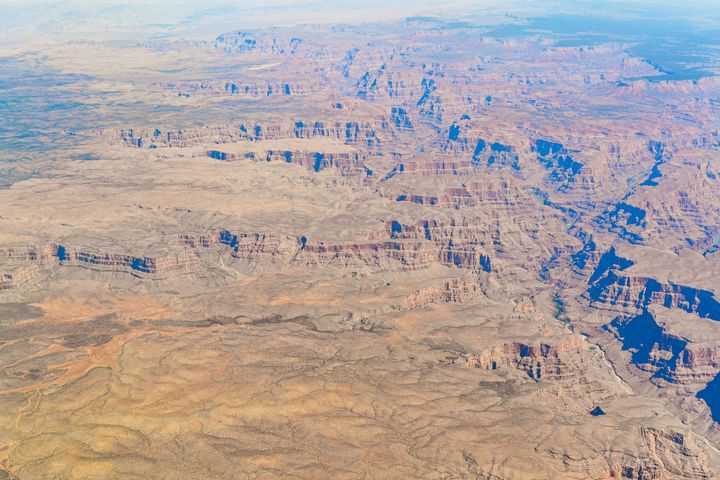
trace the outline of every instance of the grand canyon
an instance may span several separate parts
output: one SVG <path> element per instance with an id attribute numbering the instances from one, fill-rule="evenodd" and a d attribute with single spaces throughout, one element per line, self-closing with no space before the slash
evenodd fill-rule
<path id="1" fill-rule="evenodd" d="M 371 2 L 363 8 L 287 1 L 250 6 L 187 6 L 164 19 L 160 3 L 8 2 L 0 11 L 0 236 L 0 479 L 469 478 L 487 480 L 536 479 L 714 479 L 720 476 L 720 72 L 720 16 L 705 4 L 562 2 Z"/>

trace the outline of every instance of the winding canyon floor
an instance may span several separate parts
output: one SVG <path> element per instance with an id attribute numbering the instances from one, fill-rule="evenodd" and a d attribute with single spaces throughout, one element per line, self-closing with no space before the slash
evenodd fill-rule
<path id="1" fill-rule="evenodd" d="M 9 108 L 30 91 L 31 97 L 4 126 L 0 175 L 0 479 L 468 478 L 487 479 L 713 479 L 720 473 L 720 249 L 720 79 L 710 74 L 697 79 L 666 79 L 663 69 L 613 37 L 590 45 L 563 46 L 554 36 L 533 31 L 507 37 L 473 19 L 461 22 L 421 17 L 356 25 L 310 25 L 225 33 L 210 41 L 169 38 L 144 42 L 51 42 L 42 45 L 3 47 L 4 68 L 33 65 L 33 72 L 6 78 L 4 100 Z"/>

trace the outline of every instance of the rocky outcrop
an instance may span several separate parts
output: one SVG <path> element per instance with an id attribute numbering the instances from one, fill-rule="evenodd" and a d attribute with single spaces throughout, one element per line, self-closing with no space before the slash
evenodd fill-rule
<path id="1" fill-rule="evenodd" d="M 198 252 L 191 248 L 184 248 L 179 251 L 172 252 L 162 255 L 154 255 L 145 256 L 108 252 L 92 247 L 79 247 L 56 243 L 52 243 L 42 247 L 10 248 L 0 249 L 0 254 L 23 264 L 15 269 L 11 274 L 4 274 L 3 288 L 13 288 L 44 273 L 48 273 L 55 267 L 72 266 L 102 271 L 126 272 L 139 277 L 149 277 L 169 272 L 188 269 L 199 264 Z"/>
<path id="2" fill-rule="evenodd" d="M 403 47 L 386 50 L 374 58 L 364 58 L 364 72 L 357 71 L 358 79 L 355 83 L 352 91 L 357 98 L 364 100 L 378 101 L 383 100 L 397 100 L 404 101 L 407 105 L 422 106 L 429 98 L 430 94 L 436 90 L 435 80 L 418 71 L 405 71 L 393 68 L 391 57 L 403 54 L 408 49 Z M 347 77 L 349 73 L 347 58 L 342 65 L 343 76 Z M 360 65 L 355 55 L 352 59 L 353 64 L 357 69 Z M 378 64 L 378 67 L 369 63 Z"/>
<path id="3" fill-rule="evenodd" d="M 91 249 L 69 247 L 62 245 L 57 245 L 56 256 L 62 265 L 75 265 L 98 269 L 105 269 L 126 271 L 135 275 L 149 274 L 153 275 L 175 270 L 180 270 L 199 263 L 197 256 L 190 249 L 182 252 L 155 257 L 145 256 L 136 256 L 124 254 L 109 253 Z"/>
<path id="4" fill-rule="evenodd" d="M 581 249 L 570 255 L 571 266 L 575 272 L 580 273 L 584 271 L 588 267 L 592 265 L 596 265 L 600 262 L 602 257 L 597 249 L 597 245 L 591 234 L 587 234 L 586 232 L 580 231 L 577 235 L 579 239 L 583 241 L 583 245 Z"/>
<path id="5" fill-rule="evenodd" d="M 689 313 L 694 313 L 700 317 L 720 321 L 720 302 L 714 297 L 714 293 L 710 291 L 670 282 L 660 282 L 650 277 L 625 275 L 621 272 L 631 266 L 633 262 L 616 255 L 614 249 L 610 249 L 601 259 L 595 271 L 588 281 L 587 297 L 594 304 L 601 304 L 611 309 L 615 308 L 623 311 L 627 309 L 641 311 L 654 304 L 661 305 L 667 308 L 678 308 Z"/>
<path id="6" fill-rule="evenodd" d="M 285 81 L 275 80 L 241 81 L 189 82 L 167 83 L 161 86 L 165 93 L 180 96 L 193 96 L 197 95 L 249 97 L 253 98 L 264 97 L 280 97 L 301 96 L 321 92 L 327 89 L 327 83 L 318 78 L 311 80 L 299 80 Z"/>
<path id="7" fill-rule="evenodd" d="M 537 139 L 532 150 L 536 152 L 538 160 L 550 171 L 550 178 L 567 186 L 575 181 L 575 177 L 579 174 L 584 165 L 574 160 L 573 155 L 575 152 L 570 150 L 560 143 L 542 139 Z"/>
<path id="8" fill-rule="evenodd" d="M 254 33 L 237 31 L 239 32 L 226 33 L 218 36 L 214 42 L 213 46 L 227 54 L 239 54 L 258 53 L 278 55 L 296 55 L 300 53 L 303 45 L 303 39 L 296 37 L 273 37 L 265 35 L 258 35 Z"/>
<path id="9" fill-rule="evenodd" d="M 632 352 L 631 358 L 633 363 L 641 369 L 652 373 L 654 378 L 674 382 L 676 378 L 675 372 L 678 366 L 680 357 L 688 344 L 688 340 L 666 333 L 664 328 L 658 325 L 650 312 L 645 311 L 641 314 L 630 318 L 616 318 L 607 327 L 622 342 L 624 350 L 628 350 Z"/>
<path id="10" fill-rule="evenodd" d="M 11 272 L 0 274 L 0 290 L 7 290 L 14 289 L 41 275 L 41 267 L 37 264 L 32 264 L 30 265 L 25 265 L 14 268 Z"/>
<path id="11" fill-rule="evenodd" d="M 465 176 L 470 175 L 478 169 L 473 165 L 470 159 L 447 156 L 424 156 L 412 159 L 412 161 L 402 161 L 395 167 L 398 172 L 419 175 L 433 176 L 450 175 L 460 175 Z"/>
<path id="12" fill-rule="evenodd" d="M 518 153 L 514 147 L 497 142 L 489 143 L 482 139 L 479 139 L 474 150 L 472 158 L 473 164 L 484 163 L 486 167 L 503 166 L 509 166 L 516 170 L 520 170 L 519 159 Z"/>
<path id="13" fill-rule="evenodd" d="M 358 153 L 341 152 L 333 153 L 281 150 L 271 150 L 261 153 L 249 152 L 241 154 L 230 153 L 219 150 L 208 150 L 207 155 L 211 158 L 228 162 L 246 159 L 253 161 L 280 162 L 289 163 L 305 167 L 308 171 L 319 172 L 326 169 L 332 169 L 345 176 L 361 175 L 372 176 L 373 172 L 365 164 L 365 156 Z"/>
<path id="14" fill-rule="evenodd" d="M 671 478 L 678 478 L 700 480 L 708 480 L 716 477 L 706 456 L 698 445 L 692 432 L 682 432 L 643 426 L 640 430 L 640 435 L 644 442 L 649 455 L 645 458 L 626 458 L 617 473 L 623 478 L 637 480 Z"/>
<path id="15" fill-rule="evenodd" d="M 655 163 L 652 168 L 651 171 L 646 180 L 641 183 L 641 186 L 658 186 L 657 180 L 662 177 L 659 167 L 669 159 L 672 157 L 672 152 L 664 142 L 652 140 L 648 142 L 648 149 L 655 159 Z"/>
<path id="16" fill-rule="evenodd" d="M 52 244 L 40 246 L 12 247 L 0 248 L 0 270 L 6 270 L 0 273 L 0 290 L 8 290 L 17 288 L 24 284 L 41 276 L 44 271 L 58 263 L 55 254 L 56 250 L 56 246 Z"/>
<path id="17" fill-rule="evenodd" d="M 49 272 L 54 266 L 75 266 L 97 270 L 126 272 L 138 276 L 150 276 L 188 268 L 199 263 L 197 255 L 190 249 L 158 256 L 140 256 L 105 252 L 96 248 L 74 247 L 57 243 L 53 243 L 42 247 L 8 248 L 0 250 L 1 254 L 17 263 L 22 263 L 10 273 L 4 273 L 0 286 L 4 289 L 14 288 L 45 273 Z"/>
<path id="18" fill-rule="evenodd" d="M 720 304 L 714 296 L 713 292 L 671 282 L 661 283 L 651 277 L 618 275 L 615 271 L 611 270 L 588 289 L 588 295 L 594 303 L 600 303 L 609 306 L 616 306 L 622 309 L 643 309 L 653 304 L 661 305 L 667 308 L 678 308 L 687 312 L 696 314 L 700 317 L 720 321 Z"/>
<path id="19" fill-rule="evenodd" d="M 177 242 L 193 248 L 221 248 L 229 250 L 232 257 L 244 260 L 258 261 L 283 260 L 290 255 L 291 251 L 281 246 L 281 240 L 272 236 L 260 233 L 239 233 L 225 229 L 202 235 L 178 235 Z"/>
<path id="20" fill-rule="evenodd" d="M 401 271 L 424 269 L 437 263 L 475 271 L 484 271 L 488 272 L 492 270 L 492 262 L 480 245 L 472 243 L 455 243 L 452 239 L 444 242 L 427 239 L 393 238 L 389 240 L 338 244 L 305 244 L 294 258 L 293 262 L 298 262 L 313 266 L 368 267 L 376 269 L 387 270 L 395 269 Z"/>
<path id="21" fill-rule="evenodd" d="M 384 63 L 373 71 L 367 70 L 360 78 L 355 85 L 356 91 L 356 96 L 363 98 L 371 97 L 377 94 L 383 83 L 382 78 L 384 75 L 388 65 Z M 390 86 L 392 85 L 389 81 Z"/>
<path id="22" fill-rule="evenodd" d="M 720 370 L 720 344 L 716 344 L 708 345 L 704 344 L 688 343 L 678 356 L 676 365 L 673 374 L 673 381 L 677 383 L 690 384 L 706 384 L 709 380 L 713 379 Z"/>
<path id="23" fill-rule="evenodd" d="M 382 270 L 414 270 L 426 268 L 433 264 L 441 264 L 474 271 L 489 271 L 493 268 L 490 257 L 478 242 L 471 239 L 463 240 L 453 234 L 438 230 L 427 239 L 423 230 L 414 230 L 406 225 L 402 234 L 398 237 L 397 222 L 388 222 L 386 229 L 358 242 L 328 244 L 323 242 L 313 243 L 303 236 L 297 239 L 281 238 L 261 233 L 241 233 L 224 229 L 202 234 L 181 234 L 170 238 L 169 252 L 162 255 L 133 255 L 109 252 L 91 247 L 84 248 L 55 243 L 46 247 L 5 249 L 0 251 L 9 258 L 17 258 L 19 262 L 29 265 L 28 270 L 17 270 L 13 275 L 5 274 L 1 282 L 4 289 L 13 288 L 22 280 L 36 274 L 44 263 L 51 260 L 53 265 L 82 267 L 96 270 L 125 272 L 142 278 L 200 266 L 208 249 L 224 250 L 233 258 L 251 265 L 281 266 L 288 263 L 310 267 L 334 267 L 349 268 L 364 267 Z M 464 288 L 458 284 L 451 288 Z"/>
<path id="24" fill-rule="evenodd" d="M 103 131 L 102 134 L 113 138 L 122 145 L 138 148 L 183 147 L 205 144 L 300 138 L 305 139 L 320 137 L 336 139 L 351 145 L 361 145 L 371 150 L 381 145 L 380 133 L 394 134 L 395 130 L 385 118 L 380 119 L 361 122 L 351 120 L 328 123 L 320 121 L 311 122 L 299 121 L 277 124 L 261 124 L 255 123 L 245 124 L 209 126 L 197 128 L 190 128 L 176 131 L 156 129 L 123 129 L 112 131 Z"/>
<path id="25" fill-rule="evenodd" d="M 567 339 L 554 343 L 544 343 L 530 344 L 515 342 L 493 347 L 480 353 L 470 355 L 465 362 L 468 367 L 488 369 L 507 368 L 516 368 L 526 372 L 529 377 L 537 381 L 546 380 L 558 381 L 571 379 L 579 374 L 581 366 L 577 364 L 576 358 L 581 358 L 582 338 L 578 335 L 571 335 Z"/>
<path id="26" fill-rule="evenodd" d="M 647 225 L 647 213 L 645 209 L 635 206 L 623 201 L 618 203 L 608 212 L 606 217 L 600 224 L 607 227 L 609 231 L 616 233 L 622 238 L 627 240 L 632 243 L 642 243 L 644 231 Z"/>
<path id="27" fill-rule="evenodd" d="M 305 245 L 295 257 L 293 262 L 315 267 L 340 267 L 344 268 L 367 267 L 374 269 L 403 271 L 423 269 L 438 261 L 439 254 L 435 244 L 428 242 L 378 241 L 380 242 L 366 242 L 335 244 L 328 244 L 322 243 Z"/>
<path id="28" fill-rule="evenodd" d="M 437 262 L 463 268 L 477 269 L 488 272 L 492 270 L 491 260 L 484 246 L 491 244 L 490 238 L 492 234 L 480 226 L 476 226 L 465 220 L 457 221 L 453 220 L 447 223 L 430 220 L 423 220 L 413 225 L 402 224 L 396 220 L 386 222 L 385 232 L 372 235 L 371 239 L 384 234 L 395 240 L 421 242 L 427 242 L 435 245 L 437 252 Z"/>
<path id="29" fill-rule="evenodd" d="M 53 256 L 56 250 L 55 246 L 51 244 L 43 246 L 9 247 L 0 248 L 0 261 L 12 263 L 23 262 L 35 262 L 43 260 Z"/>
<path id="30" fill-rule="evenodd" d="M 180 243 L 190 246 L 229 248 L 233 257 L 253 261 L 262 258 L 276 260 L 312 267 L 370 268 L 374 269 L 419 270 L 438 263 L 476 271 L 492 271 L 492 263 L 490 257 L 478 242 L 456 240 L 451 234 L 437 232 L 438 236 L 434 239 L 430 222 L 423 222 L 420 227 L 403 225 L 396 221 L 388 221 L 385 230 L 370 235 L 362 241 L 342 243 L 313 242 L 303 236 L 292 242 L 261 234 L 244 234 L 223 230 L 215 233 L 198 236 L 184 235 L 177 238 Z"/>
<path id="31" fill-rule="evenodd" d="M 710 385 L 720 371 L 720 342 L 710 342 L 694 343 L 675 334 L 668 333 L 665 326 L 658 323 L 651 313 L 646 311 L 639 315 L 627 318 L 618 317 L 605 327 L 622 342 L 623 349 L 631 352 L 631 362 L 642 370 L 651 374 L 650 380 L 657 385 L 663 386 L 667 383 L 686 386 L 694 389 L 701 388 L 706 390 L 714 388 Z"/>
<path id="32" fill-rule="evenodd" d="M 404 298 L 401 305 L 402 309 L 409 310 L 423 308 L 430 305 L 440 303 L 451 303 L 462 302 L 479 292 L 480 288 L 477 280 L 469 278 L 460 278 L 448 281 L 439 286 L 431 286 L 423 288 Z"/>
<path id="33" fill-rule="evenodd" d="M 624 270 L 635 264 L 634 262 L 628 259 L 618 256 L 614 247 L 612 247 L 601 256 L 593 272 L 588 281 L 588 285 L 593 285 L 602 278 L 608 275 L 608 273 L 614 270 Z M 588 249 L 594 253 L 596 248 L 594 242 L 588 242 Z M 581 259 L 586 261 L 586 257 Z"/>
<path id="34" fill-rule="evenodd" d="M 394 125 L 398 129 L 408 130 L 412 130 L 413 128 L 412 122 L 411 122 L 405 109 L 400 107 L 392 107 L 391 111 L 390 120 Z"/>
<path id="35" fill-rule="evenodd" d="M 427 195 L 407 193 L 399 194 L 395 196 L 396 201 L 446 208 L 458 209 L 481 206 L 490 206 L 512 210 L 524 208 L 535 201 L 516 184 L 505 179 L 493 181 L 481 182 L 475 182 L 452 188 L 445 188 L 440 195 Z"/>

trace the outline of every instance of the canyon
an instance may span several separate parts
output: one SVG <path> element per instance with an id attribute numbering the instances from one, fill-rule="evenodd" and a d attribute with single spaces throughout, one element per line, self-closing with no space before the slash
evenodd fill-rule
<path id="1" fill-rule="evenodd" d="M 528 26 L 507 12 L 490 19 L 465 12 L 459 21 L 436 15 L 357 23 L 320 23 L 224 31 L 193 40 L 168 33 L 142 41 L 35 39 L 39 44 L 1 44 L 0 56 L 46 69 L 6 92 L 23 91 L 43 75 L 56 81 L 37 87 L 60 103 L 43 111 L 43 133 L 3 131 L 0 159 L 0 479 L 252 478 L 701 479 L 717 479 L 720 473 L 720 82 L 714 73 L 695 79 L 666 79 L 660 66 L 615 37 L 584 43 L 544 29 L 504 35 L 500 29 Z M 720 70 L 715 56 L 702 68 Z"/>

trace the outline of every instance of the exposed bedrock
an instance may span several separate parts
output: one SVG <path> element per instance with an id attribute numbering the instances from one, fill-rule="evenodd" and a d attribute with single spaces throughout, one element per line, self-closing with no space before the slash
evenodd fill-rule
<path id="1" fill-rule="evenodd" d="M 570 255 L 571 266 L 575 272 L 580 273 L 584 271 L 588 267 L 592 265 L 597 265 L 601 260 L 602 256 L 598 251 L 597 245 L 592 235 L 581 230 L 577 235 L 580 240 L 582 240 L 583 244 L 582 248 Z"/>
<path id="2" fill-rule="evenodd" d="M 432 304 L 443 303 L 461 302 L 471 297 L 480 291 L 480 284 L 477 278 L 459 278 L 445 282 L 439 286 L 431 286 L 423 288 L 404 298 L 401 307 L 407 310 L 422 308 Z"/>
<path id="3" fill-rule="evenodd" d="M 39 261 L 53 256 L 56 251 L 56 247 L 53 245 L 47 245 L 43 246 L 10 247 L 0 248 L 0 261 L 7 262 L 30 262 Z"/>
<path id="4" fill-rule="evenodd" d="M 123 145 L 138 148 L 181 147 L 206 144 L 281 139 L 306 139 L 319 137 L 337 139 L 349 144 L 359 144 L 371 149 L 380 147 L 380 133 L 394 134 L 395 130 L 389 120 L 382 118 L 359 122 L 351 119 L 344 121 L 327 122 L 319 121 L 308 122 L 299 120 L 293 122 L 266 124 L 255 123 L 198 127 L 180 130 L 142 129 L 122 129 L 102 132 Z"/>
<path id="5" fill-rule="evenodd" d="M 618 472 L 622 478 L 637 480 L 671 478 L 678 478 L 698 480 L 708 480 L 716 477 L 706 455 L 702 451 L 693 433 L 662 429 L 644 425 L 640 429 L 640 435 L 650 455 L 644 458 L 634 458 L 626 456 Z"/>
<path id="6" fill-rule="evenodd" d="M 678 308 L 689 313 L 695 313 L 700 317 L 720 321 L 720 302 L 714 297 L 714 293 L 710 291 L 679 284 L 669 281 L 664 283 L 650 277 L 623 274 L 623 271 L 633 265 L 632 261 L 618 256 L 612 248 L 603 255 L 596 269 L 588 281 L 587 295 L 593 304 L 601 304 L 608 308 L 624 311 L 625 309 L 644 310 L 651 305 L 661 305 L 667 308 Z"/>
<path id="7" fill-rule="evenodd" d="M 235 233 L 226 229 L 210 233 L 197 235 L 186 234 L 177 236 L 178 242 L 196 249 L 218 247 L 229 249 L 232 256 L 239 259 L 249 260 L 282 261 L 289 255 L 290 251 L 287 247 L 282 245 L 281 239 L 261 233 Z"/>
<path id="8" fill-rule="evenodd" d="M 530 344 L 519 342 L 513 342 L 493 347 L 480 353 L 470 355 L 467 359 L 467 366 L 486 369 L 509 368 L 516 368 L 522 370 L 531 378 L 538 381 L 543 380 L 550 380 L 554 381 L 569 380 L 581 373 L 582 365 L 583 351 L 582 338 L 578 335 L 570 335 L 566 338 L 555 343 L 544 343 Z"/>
<path id="9" fill-rule="evenodd" d="M 457 123 L 453 123 L 449 128 L 447 140 L 442 144 L 441 151 L 446 154 L 461 155 L 466 157 L 470 154 L 470 161 L 473 166 L 479 166 L 491 168 L 496 168 L 506 166 L 510 167 L 515 170 L 520 170 L 520 158 L 519 153 L 516 147 L 502 143 L 498 141 L 491 141 L 483 138 L 471 139 L 460 135 L 460 128 Z"/>
<path id="10" fill-rule="evenodd" d="M 342 267 L 361 266 L 383 268 L 391 266 L 404 270 L 424 268 L 433 263 L 451 264 L 463 268 L 487 270 L 491 268 L 489 256 L 476 244 L 453 244 L 452 240 L 436 242 L 419 234 L 398 237 L 397 233 L 403 228 L 398 222 L 390 221 L 386 230 L 372 235 L 366 240 L 353 243 L 313 243 L 303 236 L 291 250 L 281 244 L 280 240 L 265 236 L 232 233 L 226 230 L 215 235 L 199 237 L 185 236 L 182 241 L 190 245 L 224 245 L 231 248 L 233 257 L 249 259 L 256 255 L 284 258 L 293 263 L 311 266 L 337 266 Z"/>
<path id="11" fill-rule="evenodd" d="M 369 177 L 373 172 L 365 164 L 366 156 L 358 153 L 343 152 L 333 153 L 300 151 L 280 150 L 271 150 L 261 153 L 250 152 L 244 153 L 231 153 L 220 150 L 210 150 L 206 153 L 210 158 L 230 162 L 245 159 L 253 161 L 282 162 L 302 166 L 311 171 L 318 172 L 329 168 L 337 170 L 342 175 L 358 175 L 363 174 Z"/>
<path id="12" fill-rule="evenodd" d="M 551 172 L 550 176 L 552 180 L 566 184 L 574 182 L 576 177 L 580 172 L 584 165 L 574 160 L 573 156 L 575 152 L 567 148 L 560 143 L 542 139 L 537 139 L 533 149 L 537 154 L 538 160 Z"/>
<path id="13" fill-rule="evenodd" d="M 12 273 L 3 274 L 2 286 L 6 289 L 15 287 L 44 273 L 48 273 L 54 267 L 72 266 L 96 270 L 124 272 L 140 277 L 154 276 L 168 272 L 188 269 L 202 264 L 200 256 L 205 248 L 223 243 L 232 243 L 232 255 L 240 258 L 257 257 L 278 246 L 266 244 L 264 235 L 258 234 L 239 235 L 232 236 L 232 240 L 228 240 L 229 232 L 222 231 L 205 235 L 180 235 L 170 242 L 181 248 L 172 248 L 158 255 L 138 255 L 110 252 L 94 247 L 83 247 L 73 246 L 63 243 L 53 243 L 43 246 L 17 247 L 0 249 L 0 259 L 6 264 L 14 265 Z"/>
<path id="14" fill-rule="evenodd" d="M 622 238 L 634 243 L 642 243 L 644 231 L 647 225 L 647 213 L 644 209 L 625 202 L 618 202 L 611 210 L 607 212 L 606 216 L 599 220 L 599 224 L 607 227 L 609 231 L 617 233 Z"/>
<path id="15" fill-rule="evenodd" d="M 303 39 L 298 37 L 291 36 L 283 37 L 273 37 L 265 35 L 258 35 L 255 33 L 238 31 L 219 35 L 214 42 L 214 47 L 228 54 L 259 53 L 281 55 L 295 55 L 301 53 L 301 48 L 303 45 Z"/>
<path id="16" fill-rule="evenodd" d="M 101 268 L 105 267 L 143 274 L 156 274 L 168 271 L 182 269 L 199 263 L 198 257 L 188 250 L 178 253 L 155 257 L 143 256 L 137 256 L 102 252 L 91 249 L 82 249 L 69 247 L 62 245 L 57 245 L 56 256 L 63 264 L 89 266 Z"/>
<path id="17" fill-rule="evenodd" d="M 446 208 L 459 209 L 468 207 L 489 206 L 506 208 L 511 210 L 524 208 L 536 204 L 536 200 L 518 185 L 506 179 L 494 179 L 483 182 L 473 182 L 456 187 L 447 187 L 439 194 L 425 194 L 403 193 L 395 195 L 396 201 Z"/>
<path id="18" fill-rule="evenodd" d="M 0 273 L 0 290 L 8 290 L 16 288 L 41 275 L 41 269 L 39 264 L 32 264 L 28 265 L 17 266 L 8 272 Z"/>
<path id="19" fill-rule="evenodd" d="M 173 271 L 205 268 L 218 260 L 205 254 L 212 250 L 228 253 L 230 257 L 251 267 L 262 265 L 268 268 L 281 268 L 288 263 L 310 267 L 369 268 L 376 270 L 416 270 L 439 264 L 477 272 L 491 272 L 492 259 L 470 228 L 455 230 L 425 221 L 420 227 L 402 226 L 397 221 L 389 221 L 385 229 L 356 242 L 336 243 L 313 242 L 302 236 L 298 238 L 282 238 L 260 233 L 247 233 L 219 230 L 203 234 L 182 234 L 169 238 L 168 248 L 158 255 L 147 254 L 143 255 L 110 252 L 94 247 L 81 247 L 60 243 L 53 243 L 42 247 L 6 248 L 0 250 L 4 273 L 0 273 L 0 290 L 11 289 L 50 272 L 56 267 L 71 266 L 101 271 L 124 272 L 139 277 L 151 277 Z M 427 293 L 441 301 L 443 297 L 450 301 L 473 293 L 477 287 L 469 283 L 449 283 L 443 292 Z"/>
<path id="20" fill-rule="evenodd" d="M 239 81 L 186 82 L 168 83 L 163 85 L 163 91 L 181 96 L 200 95 L 218 96 L 223 95 L 255 98 L 260 97 L 292 96 L 307 95 L 323 91 L 328 87 L 327 83 L 318 78 L 313 79 L 285 81 L 278 80 L 254 81 Z"/>
<path id="21" fill-rule="evenodd" d="M 438 241 L 431 238 L 420 239 L 395 237 L 395 239 L 346 244 L 307 244 L 293 261 L 312 265 L 367 266 L 385 268 L 390 266 L 402 270 L 413 270 L 425 268 L 435 263 L 478 271 L 492 271 L 492 262 L 490 257 L 479 243 L 472 241 L 456 241 L 452 239 Z"/>
<path id="22" fill-rule="evenodd" d="M 681 364 L 681 355 L 685 354 L 685 349 L 688 344 L 687 340 L 668 334 L 662 326 L 658 325 L 651 312 L 646 311 L 639 315 L 628 318 L 618 317 L 607 326 L 608 330 L 612 331 L 622 343 L 624 349 L 632 352 L 631 361 L 642 370 L 652 373 L 655 378 L 675 382 L 679 380 L 676 375 L 678 368 Z M 690 363 L 684 367 L 691 367 Z M 695 367 L 695 362 L 691 362 Z"/>
<path id="23" fill-rule="evenodd" d="M 402 270 L 412 270 L 425 268 L 434 263 L 448 263 L 448 252 L 444 244 L 439 245 L 429 240 L 394 239 L 392 231 L 384 232 L 362 241 L 350 243 L 314 243 L 302 236 L 292 247 L 271 236 L 248 234 L 236 234 L 226 230 L 213 235 L 199 237 L 185 236 L 180 240 L 188 245 L 217 246 L 229 247 L 233 257 L 250 260 L 255 260 L 260 257 L 279 260 L 307 266 L 364 267 L 384 269 L 392 267 Z M 469 268 L 482 268 L 480 261 L 480 253 L 470 251 L 470 257 L 464 258 L 469 263 L 477 258 L 477 264 L 464 263 L 458 260 L 458 266 Z"/>

